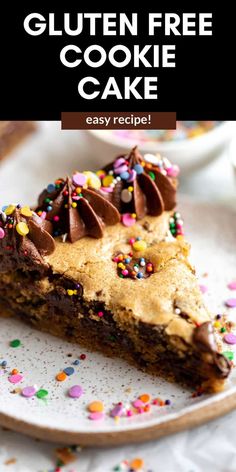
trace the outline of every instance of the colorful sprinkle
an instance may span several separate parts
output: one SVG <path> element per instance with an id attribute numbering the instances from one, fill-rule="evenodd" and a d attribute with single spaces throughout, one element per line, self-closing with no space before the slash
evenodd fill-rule
<path id="1" fill-rule="evenodd" d="M 142 240 L 139 240 L 135 241 L 133 245 L 133 249 L 136 251 L 143 251 L 147 248 L 147 244 L 146 241 Z"/>
<path id="2" fill-rule="evenodd" d="M 73 375 L 75 371 L 73 367 L 65 367 L 67 368 L 63 369 L 63 372 L 68 376 L 69 376 Z"/>
<path id="3" fill-rule="evenodd" d="M 91 412 L 88 417 L 91 420 L 95 420 L 93 421 L 104 419 L 104 413 L 102 412 Z"/>
<path id="4" fill-rule="evenodd" d="M 231 299 L 227 299 L 225 302 L 225 305 L 230 308 L 232 308 L 236 307 L 236 298 L 229 298 Z"/>
<path id="5" fill-rule="evenodd" d="M 79 187 L 83 187 L 85 185 L 86 181 L 87 180 L 85 175 L 82 173 L 77 172 L 77 173 L 74 174 L 72 178 L 74 185 Z"/>
<path id="6" fill-rule="evenodd" d="M 231 351 L 225 351 L 224 350 L 223 355 L 229 359 L 231 362 L 234 358 L 234 353 Z"/>
<path id="7" fill-rule="evenodd" d="M 0 227 L 0 240 L 4 238 L 5 237 L 5 233 L 4 229 Z"/>
<path id="8" fill-rule="evenodd" d="M 102 402 L 100 401 L 94 401 L 90 403 L 87 407 L 88 411 L 91 412 L 102 412 L 104 410 L 104 406 Z"/>
<path id="9" fill-rule="evenodd" d="M 20 211 L 20 214 L 23 216 L 27 217 L 31 217 L 33 214 L 33 213 L 28 206 L 24 206 L 26 207 L 22 207 Z"/>
<path id="10" fill-rule="evenodd" d="M 37 391 L 37 389 L 33 386 L 29 386 L 24 388 L 23 388 L 21 392 L 21 395 L 25 397 L 29 398 L 33 396 L 34 396 Z"/>
<path id="11" fill-rule="evenodd" d="M 81 398 L 79 397 L 83 394 L 83 390 L 81 386 L 79 385 L 75 385 L 73 386 L 69 389 L 68 394 L 71 398 Z"/>
<path id="12" fill-rule="evenodd" d="M 228 333 L 223 337 L 225 338 L 223 338 L 226 343 L 229 344 L 236 344 L 236 336 L 232 333 Z"/>
<path id="13" fill-rule="evenodd" d="M 114 407 L 110 412 L 110 416 L 113 417 L 122 416 L 124 409 L 123 405 L 120 401 L 119 403 L 114 406 Z"/>
<path id="14" fill-rule="evenodd" d="M 206 293 L 208 290 L 207 286 L 200 284 L 199 287 L 202 294 Z"/>
<path id="15" fill-rule="evenodd" d="M 8 379 L 10 383 L 15 384 L 16 384 L 22 381 L 23 379 L 23 375 L 19 374 L 14 374 L 10 376 L 9 375 Z"/>
<path id="16" fill-rule="evenodd" d="M 20 222 L 16 224 L 16 231 L 22 236 L 26 236 L 29 232 L 29 228 L 27 224 L 23 222 Z"/>
<path id="17" fill-rule="evenodd" d="M 136 217 L 132 216 L 132 214 L 128 213 L 124 213 L 121 217 L 122 222 L 124 226 L 128 227 L 133 226 L 136 222 Z"/>
<path id="18" fill-rule="evenodd" d="M 85 360 L 86 358 L 86 354 L 81 354 L 80 357 L 81 360 Z"/>
<path id="19" fill-rule="evenodd" d="M 236 290 L 236 281 L 233 281 L 231 282 L 226 286 L 231 290 Z"/>
<path id="20" fill-rule="evenodd" d="M 21 345 L 21 341 L 19 339 L 15 339 L 11 341 L 10 344 L 11 347 L 16 348 L 20 346 Z"/>
<path id="21" fill-rule="evenodd" d="M 139 458 L 136 458 L 132 460 L 129 465 L 131 469 L 135 470 L 142 469 L 144 467 L 144 463 L 143 459 Z"/>
<path id="22" fill-rule="evenodd" d="M 67 379 L 67 376 L 65 372 L 59 372 L 56 376 L 56 380 L 61 381 L 59 382 L 64 381 Z"/>
<path id="23" fill-rule="evenodd" d="M 46 398 L 48 395 L 48 391 L 44 389 L 41 389 L 37 391 L 36 396 L 37 398 L 42 399 Z"/>

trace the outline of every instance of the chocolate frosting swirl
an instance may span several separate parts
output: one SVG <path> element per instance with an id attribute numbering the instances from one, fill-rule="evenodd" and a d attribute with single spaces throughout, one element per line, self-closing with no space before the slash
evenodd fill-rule
<path id="1" fill-rule="evenodd" d="M 211 321 L 203 323 L 199 326 L 195 328 L 193 335 L 193 342 L 201 351 L 212 354 L 213 362 L 216 368 L 223 378 L 227 377 L 231 369 L 231 366 L 227 358 L 223 355 L 217 352 L 217 348 L 215 340 L 213 327 Z"/>
<path id="2" fill-rule="evenodd" d="M 0 232 L 1 236 L 0 241 L 0 272 L 19 269 L 28 270 L 36 270 L 41 272 L 49 267 L 43 257 L 50 254 L 55 250 L 55 244 L 54 240 L 50 234 L 52 228 L 50 223 L 44 221 L 40 218 L 32 211 L 27 207 L 23 207 L 11 205 L 4 211 L 0 213 Z"/>
<path id="3" fill-rule="evenodd" d="M 120 221 L 120 216 L 118 211 L 113 204 L 106 199 L 98 190 L 84 186 L 80 188 L 74 184 L 71 178 L 67 177 L 66 179 L 58 179 L 56 182 L 56 188 L 51 193 L 46 189 L 39 195 L 38 206 L 36 212 L 41 215 L 45 212 L 46 221 L 50 221 L 53 226 L 53 236 L 66 235 L 69 241 L 73 243 L 85 236 L 89 236 L 100 239 L 103 235 L 105 225 L 113 225 Z"/>
<path id="4" fill-rule="evenodd" d="M 121 156 L 115 161 L 107 165 L 104 169 L 108 174 L 112 172 L 116 177 L 116 181 L 113 192 L 109 196 L 111 201 L 118 209 L 121 213 L 135 213 L 137 219 L 141 219 L 146 215 L 159 216 L 165 210 L 172 210 L 176 204 L 176 186 L 175 181 L 161 172 L 158 166 L 145 161 L 135 146 L 128 156 Z M 128 202 L 128 198 L 124 198 L 124 189 L 128 193 L 130 186 L 133 187 L 132 196 Z M 120 173 L 116 167 L 117 160 L 121 162 L 121 171 L 122 169 L 122 159 L 124 162 L 123 168 L 128 170 Z"/>

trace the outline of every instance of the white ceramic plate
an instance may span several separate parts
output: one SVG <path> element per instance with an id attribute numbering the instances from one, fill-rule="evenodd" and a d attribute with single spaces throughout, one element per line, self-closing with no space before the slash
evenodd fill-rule
<path id="1" fill-rule="evenodd" d="M 7 362 L 7 370 L 0 373 L 0 422 L 4 425 L 42 438 L 66 442 L 77 442 L 88 444 L 113 444 L 153 437 L 193 425 L 223 413 L 236 406 L 236 376 L 233 371 L 225 391 L 219 394 L 191 398 L 191 391 L 143 373 L 121 360 L 107 358 L 100 354 L 87 352 L 78 346 L 36 331 L 16 320 L 0 318 L 0 363 L 4 358 Z M 235 214 L 221 207 L 196 204 L 186 201 L 180 206 L 185 220 L 187 238 L 193 244 L 192 259 L 196 263 L 198 276 L 208 271 L 208 277 L 199 277 L 199 282 L 208 287 L 208 291 L 204 296 L 208 304 L 215 314 L 226 310 L 223 302 L 228 298 L 232 298 L 233 294 L 227 287 L 227 283 L 236 278 L 236 221 Z M 119 401 L 129 404 L 142 393 L 148 393 L 154 397 L 171 400 L 172 405 L 168 407 L 153 406 L 151 412 L 122 419 L 117 424 L 107 413 L 102 421 L 89 421 L 86 406 L 90 401 L 97 399 L 103 401 L 106 413 Z M 49 393 L 47 402 L 34 397 L 27 399 L 18 394 L 11 393 L 14 387 L 8 380 L 9 371 L 14 368 L 21 370 L 24 376 L 24 381 L 16 386 L 22 387 L 32 385 L 47 389 Z M 62 369 L 71 365 L 74 360 L 79 358 L 82 352 L 88 356 L 75 367 L 75 373 L 63 382 L 55 381 L 55 375 Z M 68 388 L 76 383 L 83 387 L 85 393 L 79 399 L 73 400 L 68 397 Z M 16 338 L 21 339 L 22 345 L 17 348 L 10 347 L 9 342 Z M 236 309 L 230 309 L 230 317 L 236 321 Z M 225 350 L 229 350 L 229 346 L 225 344 Z"/>

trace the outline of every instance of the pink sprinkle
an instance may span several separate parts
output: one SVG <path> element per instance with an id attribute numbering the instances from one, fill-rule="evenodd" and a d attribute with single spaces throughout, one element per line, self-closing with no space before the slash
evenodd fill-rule
<path id="1" fill-rule="evenodd" d="M 56 223 L 57 222 L 59 221 L 59 216 L 57 215 L 55 215 L 53 219 Z"/>
<path id="2" fill-rule="evenodd" d="M 236 307 L 236 298 L 230 298 L 232 299 L 228 299 L 225 301 L 225 305 L 230 308 Z"/>
<path id="3" fill-rule="evenodd" d="M 105 314 L 101 311 L 99 311 L 98 314 L 99 317 L 103 317 L 104 315 Z"/>
<path id="4" fill-rule="evenodd" d="M 96 420 L 94 421 L 104 419 L 104 413 L 102 412 L 92 412 L 90 413 L 88 418 L 91 420 Z"/>
<path id="5" fill-rule="evenodd" d="M 126 415 L 127 413 L 128 418 L 129 417 L 133 416 L 133 414 L 132 410 L 127 410 Z"/>
<path id="6" fill-rule="evenodd" d="M 135 408 L 140 408 L 144 406 L 144 403 L 139 399 L 136 400 L 132 403 Z"/>
<path id="7" fill-rule="evenodd" d="M 112 193 L 113 192 L 113 188 L 111 187 L 101 187 L 100 190 L 106 193 Z"/>
<path id="8" fill-rule="evenodd" d="M 13 383 L 11 384 L 16 384 L 22 381 L 23 380 L 23 376 L 20 374 L 15 374 L 8 377 L 9 382 Z"/>
<path id="9" fill-rule="evenodd" d="M 208 290 L 207 286 L 200 284 L 199 286 L 200 290 L 203 294 L 207 292 Z"/>
<path id="10" fill-rule="evenodd" d="M 72 398 L 78 398 L 83 394 L 83 390 L 81 386 L 79 385 L 76 385 L 72 386 L 69 390 L 68 395 Z"/>
<path id="11" fill-rule="evenodd" d="M 119 403 L 111 410 L 110 415 L 111 417 L 122 416 L 123 412 L 123 404 L 121 403 Z"/>
<path id="12" fill-rule="evenodd" d="M 126 162 L 124 158 L 121 157 L 121 158 L 116 159 L 115 163 L 114 161 L 114 167 L 115 169 L 119 167 L 124 164 L 126 163 L 124 162 Z"/>
<path id="13" fill-rule="evenodd" d="M 231 290 L 236 290 L 236 281 L 233 281 L 231 282 L 226 286 Z"/>
<path id="14" fill-rule="evenodd" d="M 224 341 L 228 344 L 236 344 L 236 336 L 232 333 L 227 333 L 224 337 Z"/>
<path id="15" fill-rule="evenodd" d="M 47 215 L 46 211 L 43 211 L 41 215 L 40 214 L 40 218 L 44 220 L 45 219 Z"/>
<path id="16" fill-rule="evenodd" d="M 73 182 L 76 186 L 83 187 L 85 185 L 86 181 L 86 176 L 83 174 L 78 172 L 73 175 Z"/>
<path id="17" fill-rule="evenodd" d="M 34 386 L 30 386 L 23 388 L 21 392 L 21 395 L 28 398 L 34 396 L 37 390 Z"/>
<path id="18" fill-rule="evenodd" d="M 177 177 L 180 171 L 179 167 L 177 165 L 173 165 L 173 166 L 168 168 L 167 171 L 167 175 L 171 177 Z"/>
<path id="19" fill-rule="evenodd" d="M 122 271 L 122 275 L 127 276 L 129 272 L 127 271 L 129 270 L 125 269 L 123 270 Z"/>
<path id="20" fill-rule="evenodd" d="M 128 180 L 126 181 L 129 182 L 133 182 L 135 179 L 137 174 L 135 170 L 133 169 L 131 169 L 130 174 L 130 176 Z"/>
<path id="21" fill-rule="evenodd" d="M 125 164 L 120 166 L 116 168 L 115 168 L 114 172 L 116 173 L 114 174 L 121 174 L 127 171 L 128 170 L 128 166 Z"/>
<path id="22" fill-rule="evenodd" d="M 129 241 L 129 244 L 132 245 L 134 244 L 135 240 L 135 238 L 131 238 Z"/>
<path id="23" fill-rule="evenodd" d="M 3 228 L 0 227 L 0 239 L 3 239 L 5 236 L 5 230 L 4 232 Z"/>
<path id="24" fill-rule="evenodd" d="M 132 226 L 136 223 L 136 219 L 132 217 L 130 213 L 126 213 L 122 215 L 122 222 L 124 226 L 128 227 Z"/>

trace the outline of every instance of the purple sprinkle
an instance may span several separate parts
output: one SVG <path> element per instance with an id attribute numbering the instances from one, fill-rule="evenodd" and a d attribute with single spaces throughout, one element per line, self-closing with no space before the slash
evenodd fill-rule
<path id="1" fill-rule="evenodd" d="M 117 403 L 119 404 L 116 404 L 114 408 L 111 410 L 110 415 L 111 417 L 122 416 L 123 410 L 123 404 L 121 403 Z"/>
<path id="2" fill-rule="evenodd" d="M 233 281 L 231 282 L 226 286 L 231 290 L 236 290 L 236 281 Z"/>
<path id="3" fill-rule="evenodd" d="M 228 344 L 236 344 L 236 336 L 232 333 L 227 333 L 224 337 L 224 341 Z"/>
<path id="4" fill-rule="evenodd" d="M 222 315 L 221 314 L 217 314 L 216 317 L 216 319 L 219 319 L 217 320 L 221 319 Z"/>
<path id="5" fill-rule="evenodd" d="M 37 391 L 37 389 L 33 386 L 29 386 L 24 388 L 23 388 L 21 392 L 21 395 L 28 398 L 34 396 Z"/>
<path id="6" fill-rule="evenodd" d="M 225 305 L 230 308 L 236 307 L 236 298 L 229 298 L 231 299 L 227 299 L 225 302 Z"/>
<path id="7" fill-rule="evenodd" d="M 200 290 L 203 294 L 207 292 L 208 290 L 207 286 L 200 284 L 202 285 L 199 285 Z"/>
<path id="8" fill-rule="evenodd" d="M 165 399 L 165 404 L 168 405 L 172 404 L 171 403 L 171 402 L 168 398 L 166 401 Z"/>
<path id="9" fill-rule="evenodd" d="M 72 398 L 78 398 L 83 394 L 83 390 L 81 386 L 79 385 L 76 385 L 72 386 L 69 390 L 68 395 Z"/>

